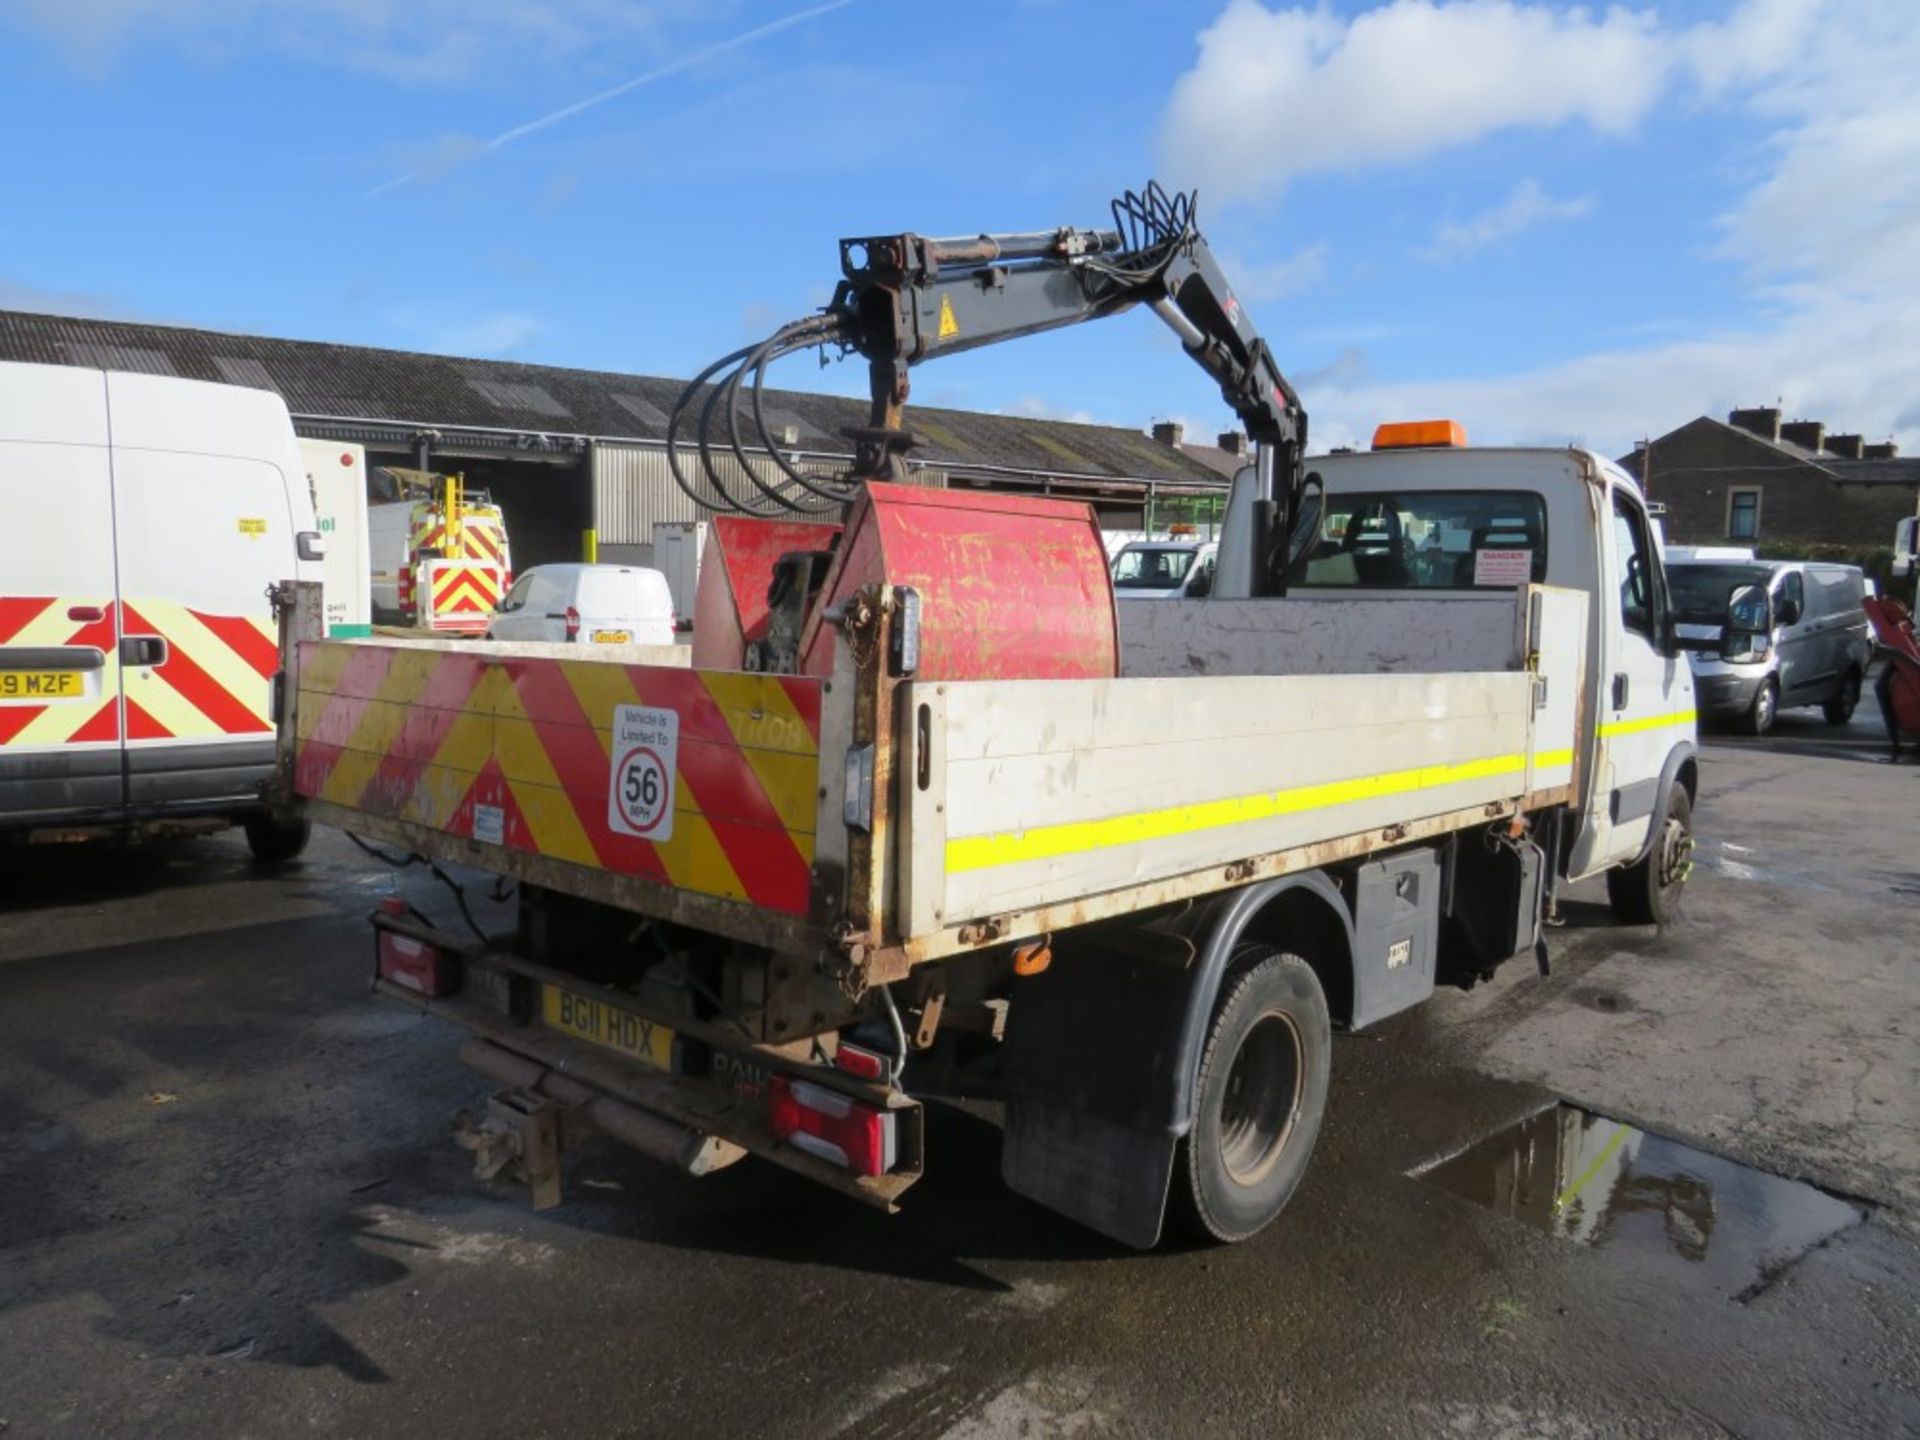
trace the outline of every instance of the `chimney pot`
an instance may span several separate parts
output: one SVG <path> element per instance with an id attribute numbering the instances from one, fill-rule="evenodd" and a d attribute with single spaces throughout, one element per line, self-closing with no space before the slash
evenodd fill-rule
<path id="1" fill-rule="evenodd" d="M 1151 434 L 1155 441 L 1177 449 L 1182 445 L 1184 437 L 1184 426 L 1181 422 L 1170 421 L 1166 422 L 1156 422 L 1152 427 Z"/>
<path id="2" fill-rule="evenodd" d="M 1728 418 L 1729 425 L 1756 435 L 1771 442 L 1778 442 L 1781 437 L 1781 410 L 1776 407 L 1757 407 L 1730 411 Z"/>
<path id="3" fill-rule="evenodd" d="M 1798 420 L 1780 425 L 1779 439 L 1811 452 L 1818 453 L 1822 450 L 1825 433 L 1825 422 L 1806 420 Z"/>
<path id="4" fill-rule="evenodd" d="M 1859 460 L 1864 458 L 1864 436 L 1857 434 L 1837 434 L 1826 437 L 1825 445 L 1829 453 L 1846 459 Z"/>

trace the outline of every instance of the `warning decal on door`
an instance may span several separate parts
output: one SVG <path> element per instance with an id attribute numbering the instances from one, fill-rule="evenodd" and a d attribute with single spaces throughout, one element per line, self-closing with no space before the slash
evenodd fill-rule
<path id="1" fill-rule="evenodd" d="M 622 705 L 615 709 L 612 733 L 609 809 L 609 825 L 613 830 L 659 843 L 671 838 L 679 715 L 669 709 Z"/>

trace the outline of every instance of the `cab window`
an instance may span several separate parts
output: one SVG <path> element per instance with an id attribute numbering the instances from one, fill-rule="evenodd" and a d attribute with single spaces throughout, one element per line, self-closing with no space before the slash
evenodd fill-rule
<path id="1" fill-rule="evenodd" d="M 532 581 L 530 577 L 524 577 L 514 584 L 502 601 L 499 608 L 502 612 L 519 610 L 524 607 Z"/>
<path id="2" fill-rule="evenodd" d="M 1620 569 L 1619 605 L 1623 627 L 1657 645 L 1665 610 L 1663 587 L 1643 512 L 1618 489 L 1613 496 L 1614 543 Z"/>
<path id="3" fill-rule="evenodd" d="M 1505 588 L 1544 581 L 1547 571 L 1546 507 L 1543 497 L 1531 492 L 1459 490 L 1452 491 L 1363 492 L 1328 494 L 1294 532 L 1288 580 L 1289 587 L 1465 590 Z"/>

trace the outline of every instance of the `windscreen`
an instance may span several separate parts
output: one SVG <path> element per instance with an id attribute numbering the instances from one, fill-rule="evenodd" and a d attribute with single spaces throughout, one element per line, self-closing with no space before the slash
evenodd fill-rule
<path id="1" fill-rule="evenodd" d="M 1197 551 L 1183 548 L 1130 548 L 1122 551 L 1116 560 L 1113 571 L 1113 583 L 1117 589 L 1165 589 L 1177 587 L 1183 583 Z"/>
<path id="2" fill-rule="evenodd" d="M 1745 585 L 1767 586 L 1772 574 L 1766 567 L 1743 564 L 1687 564 L 1669 565 L 1667 572 L 1668 586 L 1676 617 L 1685 620 L 1699 620 L 1717 624 L 1724 621 L 1732 592 Z"/>
<path id="3" fill-rule="evenodd" d="M 1295 534 L 1288 586 L 1304 588 L 1468 589 L 1510 588 L 1527 583 L 1543 583 L 1547 572 L 1546 502 L 1536 493 L 1505 490 L 1426 491 L 1328 493 L 1314 516 L 1301 516 L 1312 528 Z"/>

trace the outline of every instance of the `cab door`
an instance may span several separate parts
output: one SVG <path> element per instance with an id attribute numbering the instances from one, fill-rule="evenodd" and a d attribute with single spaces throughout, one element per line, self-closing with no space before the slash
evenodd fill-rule
<path id="1" fill-rule="evenodd" d="M 1773 642 L 1778 649 L 1779 699 L 1781 705 L 1787 705 L 1821 683 L 1825 669 L 1824 641 L 1808 609 L 1809 600 L 1804 574 L 1798 570 L 1786 570 L 1777 578 L 1770 593 L 1776 621 Z"/>
<path id="2" fill-rule="evenodd" d="M 104 374 L 68 367 L 0 365 L 0 602 L 0 828 L 63 821 L 114 820 L 124 804 L 120 662 L 116 607 L 112 481 Z"/>
<path id="3" fill-rule="evenodd" d="M 1610 485 L 1610 519 L 1603 548 L 1604 583 L 1598 600 L 1607 610 L 1601 627 L 1603 664 L 1596 699 L 1596 783 L 1591 797 L 1600 834 L 1596 869 L 1637 859 L 1647 841 L 1665 762 L 1677 738 L 1691 735 L 1694 721 L 1691 675 L 1683 656 L 1663 653 L 1668 609 L 1663 572 L 1643 506 L 1632 492 Z"/>

